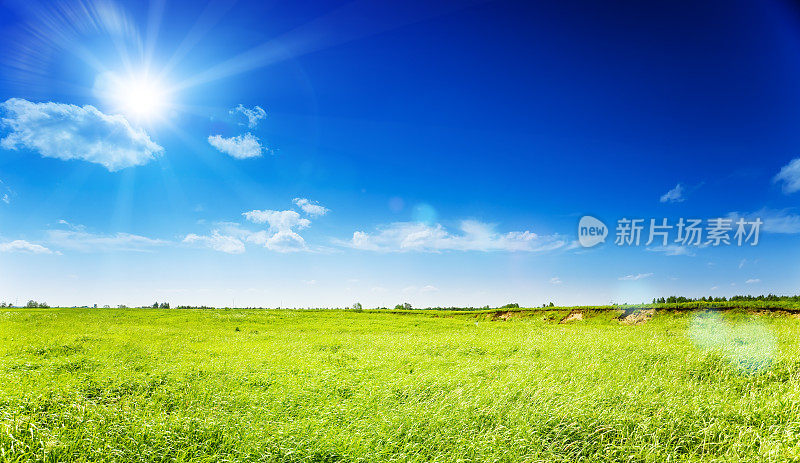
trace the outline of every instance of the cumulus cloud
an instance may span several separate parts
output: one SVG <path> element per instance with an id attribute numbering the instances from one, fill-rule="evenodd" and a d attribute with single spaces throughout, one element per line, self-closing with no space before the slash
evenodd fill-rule
<path id="1" fill-rule="evenodd" d="M 252 109 L 244 107 L 241 103 L 237 107 L 230 111 L 231 114 L 239 113 L 243 115 L 247 118 L 248 122 L 248 126 L 251 130 L 257 126 L 259 120 L 263 119 L 267 116 L 265 110 L 258 106 L 254 106 Z"/>
<path id="2" fill-rule="evenodd" d="M 322 206 L 317 203 L 312 202 L 305 198 L 295 198 L 293 201 L 295 205 L 296 205 L 307 214 L 313 217 L 322 216 L 326 214 L 329 210 Z"/>
<path id="3" fill-rule="evenodd" d="M 286 252 L 302 250 L 306 248 L 305 240 L 295 231 L 309 227 L 311 223 L 310 219 L 303 218 L 296 211 L 288 210 L 253 210 L 242 214 L 249 221 L 258 224 L 267 224 L 269 229 L 254 233 L 247 237 L 248 241 L 278 252 Z"/>
<path id="4" fill-rule="evenodd" d="M 168 241 L 127 233 L 105 234 L 97 234 L 84 231 L 84 227 L 67 224 L 71 228 L 67 230 L 48 230 L 47 235 L 47 242 L 57 247 L 82 252 L 114 252 L 118 251 L 141 252 L 148 252 L 157 247 L 167 245 Z"/>
<path id="5" fill-rule="evenodd" d="M 110 171 L 117 171 L 124 168 L 146 164 L 163 152 L 163 148 L 151 140 L 144 130 L 132 127 L 122 115 L 106 115 L 90 105 L 82 106 L 50 102 L 46 103 L 35 103 L 23 99 L 13 98 L 0 104 L 3 114 L 0 124 L 7 131 L 7 135 L 0 140 L 0 147 L 11 150 L 24 149 L 36 151 L 42 156 L 64 160 L 80 160 L 100 164 Z"/>
<path id="6" fill-rule="evenodd" d="M 355 231 L 351 240 L 340 244 L 357 249 L 377 251 L 416 251 L 429 252 L 452 251 L 519 251 L 536 252 L 557 249 L 565 246 L 565 241 L 559 236 L 541 236 L 529 231 L 514 231 L 506 233 L 498 233 L 493 225 L 471 220 L 464 220 L 459 227 L 460 233 L 452 233 L 440 224 L 431 225 L 414 222 L 398 222 L 382 228 L 371 234 L 361 231 Z"/>
<path id="7" fill-rule="evenodd" d="M 303 218 L 296 211 L 288 210 L 276 211 L 278 210 L 253 210 L 242 214 L 247 220 L 257 224 L 268 224 L 270 228 L 279 231 L 284 231 L 296 228 L 300 229 L 307 228 L 311 223 L 310 219 Z"/>
<path id="8" fill-rule="evenodd" d="M 798 158 L 793 160 L 787 165 L 782 168 L 778 174 L 774 177 L 773 181 L 777 183 L 782 183 L 782 188 L 785 193 L 788 194 L 794 193 L 800 190 L 800 158 Z"/>
<path id="9" fill-rule="evenodd" d="M 218 223 L 210 236 L 202 236 L 194 234 L 187 235 L 183 242 L 190 243 L 199 243 L 216 250 L 231 253 L 239 253 L 244 252 L 247 244 L 259 245 L 276 252 L 291 252 L 309 250 L 305 240 L 298 232 L 310 226 L 311 221 L 292 210 L 252 210 L 242 213 L 248 222 L 260 225 L 267 225 L 267 229 L 253 231 L 244 227 L 237 223 L 226 222 Z"/>
<path id="10" fill-rule="evenodd" d="M 250 133 L 233 137 L 226 138 L 219 135 L 208 136 L 208 143 L 221 152 L 230 156 L 236 159 L 247 159 L 261 156 L 263 148 L 259 141 L 259 139 Z"/>
<path id="11" fill-rule="evenodd" d="M 198 243 L 209 248 L 222 252 L 230 254 L 239 254 L 245 251 L 244 243 L 239 239 L 235 237 L 221 234 L 218 230 L 213 230 L 211 236 L 201 236 L 194 234 L 188 234 L 182 242 L 190 244 Z"/>
<path id="12" fill-rule="evenodd" d="M 54 254 L 51 250 L 43 246 L 36 244 L 34 244 L 24 240 L 16 240 L 4 243 L 0 243 L 0 252 L 25 252 L 37 254 Z"/>
<path id="13" fill-rule="evenodd" d="M 660 198 L 660 203 L 673 203 L 682 202 L 686 199 L 683 196 L 683 187 L 679 182 L 675 187 L 664 194 Z"/>
<path id="14" fill-rule="evenodd" d="M 636 281 L 647 278 L 653 276 L 653 273 L 641 273 L 637 274 L 631 274 L 624 276 L 618 278 L 618 280 L 625 281 Z"/>

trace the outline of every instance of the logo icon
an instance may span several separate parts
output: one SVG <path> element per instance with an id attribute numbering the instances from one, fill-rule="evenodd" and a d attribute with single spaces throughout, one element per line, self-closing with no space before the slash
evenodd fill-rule
<path id="1" fill-rule="evenodd" d="M 598 219 L 590 216 L 585 216 L 580 219 L 578 227 L 579 241 L 580 245 L 587 248 L 596 246 L 598 244 L 604 242 L 608 234 L 608 229 L 604 223 Z"/>

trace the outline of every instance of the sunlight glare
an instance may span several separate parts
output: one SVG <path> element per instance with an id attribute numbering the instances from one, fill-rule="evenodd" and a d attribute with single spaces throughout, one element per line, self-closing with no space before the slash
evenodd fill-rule
<path id="1" fill-rule="evenodd" d="M 109 105 L 113 113 L 121 114 L 138 123 L 151 122 L 157 119 L 163 119 L 171 106 L 169 89 L 162 82 L 147 76 L 146 74 L 121 77 L 110 72 L 99 75 L 95 83 L 95 94 Z"/>

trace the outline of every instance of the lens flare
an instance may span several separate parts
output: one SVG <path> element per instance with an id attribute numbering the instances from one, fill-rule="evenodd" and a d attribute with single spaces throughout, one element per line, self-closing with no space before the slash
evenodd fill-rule
<path id="1" fill-rule="evenodd" d="M 696 315 L 689 329 L 689 334 L 693 342 L 698 349 L 715 353 L 721 355 L 742 372 L 757 372 L 770 367 L 777 353 L 777 341 L 774 333 L 764 324 L 754 320 L 740 323 L 732 323 L 722 318 L 719 314 L 713 312 Z"/>

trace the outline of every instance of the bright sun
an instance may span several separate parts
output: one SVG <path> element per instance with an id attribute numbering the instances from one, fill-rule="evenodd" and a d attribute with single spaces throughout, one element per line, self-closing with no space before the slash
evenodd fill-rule
<path id="1" fill-rule="evenodd" d="M 145 75 L 135 76 L 121 76 L 111 73 L 103 73 L 96 80 L 94 90 L 96 95 L 108 104 L 115 113 L 120 113 L 136 123 L 148 123 L 163 118 L 170 107 L 170 97 L 168 88 L 161 82 Z"/>

